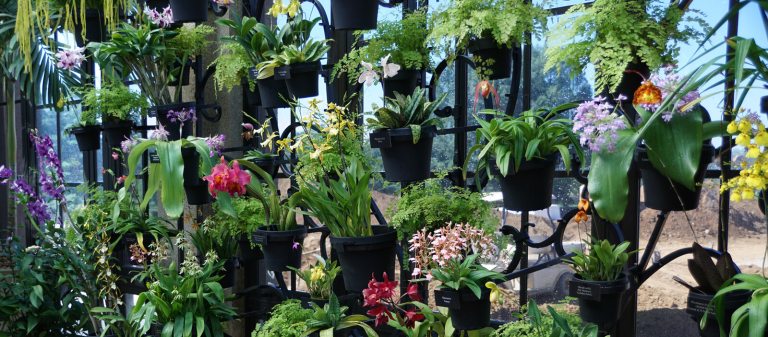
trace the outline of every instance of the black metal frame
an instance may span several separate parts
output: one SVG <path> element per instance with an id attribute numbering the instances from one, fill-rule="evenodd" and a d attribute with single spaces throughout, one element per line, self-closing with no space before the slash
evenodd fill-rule
<path id="1" fill-rule="evenodd" d="M 501 227 L 501 232 L 512 237 L 517 249 L 512 261 L 505 271 L 508 280 L 520 277 L 520 303 L 525 303 L 527 295 L 527 275 L 558 263 L 563 258 L 568 256 L 562 246 L 562 237 L 566 227 L 576 211 L 571 209 L 560 222 L 554 233 L 543 241 L 534 242 L 528 237 L 529 217 L 527 212 L 522 213 L 520 230 L 510 226 Z M 462 165 L 467 155 L 467 134 L 478 127 L 468 125 L 468 69 L 474 65 L 467 57 L 460 57 L 454 62 L 455 72 L 455 103 L 453 107 L 437 112 L 442 116 L 453 116 L 455 124 L 453 128 L 441 130 L 440 135 L 453 134 L 455 139 L 454 162 Z M 648 243 L 642 256 L 628 271 L 633 277 L 633 291 L 627 296 L 636 296 L 635 290 L 666 264 L 691 252 L 690 248 L 681 249 L 651 263 L 651 255 L 658 241 L 669 212 L 660 212 Z M 512 114 L 518 96 L 519 80 L 523 81 L 522 103 L 524 111 L 530 108 L 531 92 L 531 45 L 525 45 L 521 48 L 515 48 L 513 74 L 507 113 Z M 196 89 L 195 100 L 201 117 L 210 122 L 217 122 L 221 117 L 221 108 L 215 104 L 205 104 L 203 90 L 214 69 L 205 69 L 200 57 L 194 64 Z M 333 30 L 322 6 L 317 0 L 302 0 L 302 2 L 311 2 L 319 11 L 323 24 L 324 34 L 336 41 L 329 60 L 329 66 L 352 47 L 353 38 L 350 32 L 341 32 Z M 723 252 L 728 250 L 729 195 L 727 191 L 720 198 L 718 238 L 718 251 Z M 625 223 L 611 225 L 615 240 L 628 240 L 636 245 L 638 241 L 638 219 L 631 217 Z M 527 247 L 539 248 L 554 245 L 558 258 L 532 266 L 527 266 Z M 327 67 L 323 72 L 330 100 L 338 100 L 343 92 L 353 91 L 344 81 L 329 82 Z M 623 317 L 615 336 L 635 336 L 634 327 L 636 305 L 632 305 L 630 316 Z M 84 153 L 84 174 L 87 181 L 93 182 L 97 181 L 96 152 Z M 730 166 L 730 152 L 724 151 L 720 171 L 708 171 L 707 177 L 729 177 L 734 174 Z M 390 7 L 402 1 L 404 11 L 417 9 L 428 5 L 429 0 L 406 0 L 387 2 L 380 1 L 380 5 Z M 726 107 L 732 107 L 734 102 L 733 88 L 735 84 L 733 74 L 727 73 L 726 78 Z M 26 104 L 21 105 L 25 128 L 30 129 L 34 127 L 37 106 L 28 110 L 23 108 Z M 247 0 L 246 9 L 249 13 L 264 13 L 266 0 Z M 449 65 L 444 60 L 437 67 L 429 87 L 433 99 L 438 75 Z M 728 21 L 728 37 L 738 34 L 738 14 Z M 467 182 L 455 171 L 450 177 L 454 185 L 467 187 Z M 629 214 L 637 214 L 638 200 L 635 193 Z M 327 231 L 321 228 L 311 228 L 309 232 L 322 232 L 323 243 L 328 235 Z M 730 148 L 733 140 L 727 136 L 722 138 L 723 148 Z M 569 7 L 551 8 L 552 15 L 562 14 Z M 576 174 L 557 172 L 558 177 L 584 178 Z M 106 165 L 111 159 L 109 149 L 102 149 Z M 386 223 L 374 203 L 374 212 L 382 224 Z M 26 152 L 27 162 L 34 164 L 34 156 Z M 733 49 L 729 46 L 727 50 L 728 60 L 733 57 Z M 738 0 L 729 0 L 729 5 L 732 9 L 738 4 Z M 148 127 L 140 126 L 135 129 L 146 134 Z M 280 279 L 280 286 L 287 294 L 287 285 Z M 202 133 L 202 123 L 198 123 L 196 133 Z M 295 289 L 295 274 L 291 279 L 291 288 Z M 57 132 L 61 135 L 61 123 L 58 119 Z M 321 245 L 321 253 L 326 256 L 325 245 Z M 267 113 L 273 117 L 276 111 L 269 109 Z M 725 122 L 729 122 L 732 117 L 726 113 Z M 33 237 L 27 228 L 28 242 Z M 207 114 L 206 110 L 214 110 L 214 114 Z M 57 148 L 61 151 L 61 136 Z M 639 184 L 639 177 L 633 180 Z M 1 138 L 0 146 L 5 147 Z M 714 255 L 720 252 L 710 251 Z M 216 14 L 224 14 L 219 10 Z"/>

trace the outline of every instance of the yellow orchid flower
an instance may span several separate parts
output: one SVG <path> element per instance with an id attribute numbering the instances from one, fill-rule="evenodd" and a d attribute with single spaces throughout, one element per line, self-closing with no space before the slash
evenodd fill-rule
<path id="1" fill-rule="evenodd" d="M 497 284 L 493 282 L 489 281 L 485 283 L 485 287 L 491 290 L 490 297 L 490 301 L 493 303 L 499 302 L 502 303 L 503 301 L 502 293 Z"/>
<path id="2" fill-rule="evenodd" d="M 268 11 L 268 15 L 275 17 L 279 16 L 281 14 L 285 11 L 285 8 L 282 2 L 282 0 L 275 0 L 272 6 Z"/>
<path id="3" fill-rule="evenodd" d="M 293 18 L 296 16 L 300 9 L 300 4 L 298 0 L 291 0 L 288 6 L 285 10 L 289 17 Z"/>

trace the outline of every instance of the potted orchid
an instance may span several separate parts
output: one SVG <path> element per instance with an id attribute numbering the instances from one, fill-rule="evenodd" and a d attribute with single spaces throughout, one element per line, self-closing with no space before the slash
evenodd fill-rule
<path id="1" fill-rule="evenodd" d="M 493 238 L 482 230 L 467 224 L 450 224 L 430 232 L 425 229 L 416 233 L 410 241 L 410 250 L 415 267 L 412 274 L 417 281 L 434 279 L 441 283 L 435 291 L 436 305 L 448 308 L 452 326 L 459 330 L 476 330 L 488 326 L 490 318 L 491 297 L 498 298 L 498 289 L 492 281 L 504 279 L 503 275 L 483 267 L 482 260 L 491 259 L 498 253 L 498 249 L 494 243 Z"/>
<path id="2" fill-rule="evenodd" d="M 309 297 L 309 302 L 315 303 L 319 306 L 325 305 L 329 300 L 333 290 L 333 284 L 337 276 L 341 272 L 341 268 L 337 265 L 336 261 L 327 261 L 318 255 L 315 255 L 317 261 L 314 266 L 310 266 L 308 270 L 302 270 L 292 267 L 287 267 L 292 271 L 296 272 L 297 276 L 303 280 L 306 284 Z"/>
<path id="3" fill-rule="evenodd" d="M 245 186 L 250 182 L 251 176 L 241 170 L 236 162 L 231 169 L 223 159 L 214 167 L 215 157 L 223 145 L 223 136 L 203 138 L 193 137 L 171 141 L 167 139 L 168 133 L 160 125 L 151 135 L 150 139 L 129 139 L 124 142 L 122 148 L 127 157 L 128 172 L 123 187 L 118 191 L 119 201 L 126 199 L 136 179 L 135 173 L 143 154 L 150 149 L 154 149 L 159 162 L 150 164 L 148 168 L 148 187 L 139 207 L 144 211 L 158 190 L 163 207 L 167 215 L 174 219 L 180 217 L 184 209 L 184 195 L 195 205 L 197 197 L 191 198 L 187 191 L 201 190 L 205 192 L 206 184 L 201 183 L 200 176 L 210 173 L 205 179 L 209 182 L 208 190 L 210 194 L 217 197 L 217 201 L 223 201 L 229 214 L 233 214 L 229 196 L 245 194 Z M 191 155 L 184 156 L 183 151 L 190 151 Z M 119 216 L 119 211 L 115 211 L 115 218 Z M 206 198 L 200 202 L 208 201 Z"/>
<path id="4" fill-rule="evenodd" d="M 406 96 L 396 92 L 394 98 L 386 97 L 384 106 L 379 108 L 374 105 L 374 117 L 367 120 L 369 127 L 375 131 L 370 134 L 371 148 L 380 148 L 386 174 L 386 179 L 390 181 L 401 181 L 408 182 L 424 180 L 429 177 L 431 169 L 432 142 L 437 133 L 437 127 L 440 123 L 440 119 L 431 116 L 446 98 L 446 94 L 441 95 L 436 101 L 430 102 L 427 97 L 426 91 L 420 88 L 416 88 L 411 95 Z"/>
<path id="5" fill-rule="evenodd" d="M 133 75 L 140 85 L 141 91 L 149 101 L 161 123 L 170 121 L 169 111 L 176 113 L 181 110 L 193 111 L 194 104 L 175 105 L 180 101 L 185 71 L 188 67 L 190 57 L 201 53 L 207 46 L 207 36 L 213 32 L 212 26 L 200 25 L 193 28 L 185 27 L 174 29 L 170 27 L 174 21 L 173 14 L 169 7 L 161 11 L 149 7 L 144 10 L 142 19 L 133 24 L 123 23 L 113 33 L 112 39 L 107 42 L 89 44 L 88 47 L 107 75 L 117 81 L 121 81 Z M 181 126 L 178 121 L 168 126 L 172 140 L 176 140 L 177 129 Z M 192 135 L 188 132 L 184 132 L 181 137 Z M 186 130 L 190 131 L 190 123 Z"/>
<path id="6" fill-rule="evenodd" d="M 364 43 L 356 43 L 352 50 L 348 53 L 334 66 L 331 78 L 336 79 L 343 73 L 347 73 L 350 84 L 356 82 L 361 73 L 372 70 L 366 67 L 388 56 L 388 63 L 401 65 L 402 69 L 392 76 L 388 76 L 382 80 L 385 97 L 394 97 L 395 92 L 406 95 L 412 92 L 419 84 L 424 70 L 430 68 L 432 63 L 425 41 L 428 34 L 426 13 L 421 9 L 404 15 L 402 20 L 380 21 L 375 31 L 367 32 L 359 31 L 354 34 L 360 38 L 365 34 Z"/>
<path id="7" fill-rule="evenodd" d="M 390 281 L 386 273 L 381 282 L 372 277 L 367 288 L 363 290 L 364 308 L 369 308 L 367 315 L 375 317 L 375 327 L 380 328 L 385 324 L 408 337 L 427 337 L 435 335 L 440 336 L 446 335 L 444 324 L 447 319 L 440 313 L 435 313 L 427 304 L 423 303 L 417 283 L 411 283 L 407 288 L 406 293 L 395 297 L 395 290 L 398 285 L 398 281 Z"/>
<path id="8" fill-rule="evenodd" d="M 480 126 L 476 133 L 476 145 L 470 149 L 470 154 L 479 151 L 477 172 L 485 171 L 489 177 L 494 172 L 501 184 L 505 208 L 518 211 L 530 211 L 550 207 L 554 178 L 555 164 L 558 156 L 562 159 L 566 170 L 570 170 L 571 164 L 570 148 L 573 147 L 579 159 L 583 159 L 583 152 L 578 143 L 577 138 L 572 129 L 572 120 L 558 115 L 574 107 L 574 104 L 567 104 L 550 109 L 540 109 L 524 112 L 515 117 L 502 114 L 497 111 L 486 111 L 482 113 L 493 118 L 487 121 L 482 114 L 475 117 Z M 469 155 L 465 163 L 465 173 L 471 158 Z M 475 175 L 479 185 L 479 176 Z"/>
<path id="9" fill-rule="evenodd" d="M 668 202 L 664 204 L 651 200 L 649 206 L 667 210 L 678 210 L 695 208 L 697 204 L 699 185 L 712 153 L 704 141 L 724 133 L 724 126 L 717 122 L 705 122 L 705 111 L 696 105 L 700 99 L 693 98 L 699 95 L 695 91 L 713 77 L 716 73 L 707 73 L 703 67 L 686 76 L 672 77 L 673 84 L 660 89 L 654 82 L 663 83 L 659 78 L 647 79 L 634 94 L 633 107 L 640 115 L 640 123 L 635 127 L 622 113 L 621 104 L 627 104 L 624 95 L 617 97 L 618 105 L 614 106 L 601 97 L 580 105 L 574 118 L 574 131 L 579 135 L 581 144 L 592 150 L 588 189 L 598 215 L 605 220 L 616 223 L 622 219 L 627 205 L 629 186 L 627 173 L 633 160 L 637 145 L 642 140 L 645 146 L 645 153 L 641 159 L 641 168 L 645 167 L 645 179 L 653 191 L 653 179 L 659 180 L 658 187 L 675 194 L 666 197 Z M 648 170 L 652 167 L 662 175 L 653 177 L 656 172 Z"/>

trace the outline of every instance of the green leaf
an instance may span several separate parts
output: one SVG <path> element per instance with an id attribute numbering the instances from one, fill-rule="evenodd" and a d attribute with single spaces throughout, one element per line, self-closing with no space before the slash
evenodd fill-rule
<path id="1" fill-rule="evenodd" d="M 619 133 L 619 138 L 614 152 L 603 151 L 592 154 L 592 161 L 588 179 L 588 188 L 596 210 L 600 217 L 614 223 L 619 223 L 624 216 L 628 201 L 628 172 L 633 159 L 633 155 L 639 135 L 632 131 L 626 130 Z"/>
<path id="2" fill-rule="evenodd" d="M 162 175 L 161 182 L 161 199 L 165 212 L 169 217 L 174 219 L 178 218 L 182 215 L 184 207 L 184 198 L 185 194 L 183 186 L 183 175 L 184 165 L 181 152 L 181 140 L 169 142 L 156 142 L 156 149 L 160 162 Z"/>
<path id="3" fill-rule="evenodd" d="M 691 190 L 695 190 L 695 175 L 698 170 L 701 157 L 703 137 L 702 116 L 702 108 L 698 106 L 683 115 L 675 114 L 670 121 L 666 122 L 659 118 L 655 119 L 647 128 L 643 138 L 647 147 L 648 157 L 653 166 L 661 173 L 673 181 L 681 184 Z M 644 120 L 648 120 L 652 114 L 640 107 L 635 107 Z"/>

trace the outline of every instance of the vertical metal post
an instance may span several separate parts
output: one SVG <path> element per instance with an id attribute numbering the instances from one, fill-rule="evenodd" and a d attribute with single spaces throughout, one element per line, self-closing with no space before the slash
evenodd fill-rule
<path id="1" fill-rule="evenodd" d="M 468 66 L 466 62 L 463 58 L 457 58 L 454 63 L 455 69 L 455 90 L 454 94 L 455 98 L 455 102 L 453 110 L 454 115 L 455 127 L 460 128 L 467 126 L 468 92 Z M 454 134 L 454 165 L 458 167 L 462 166 L 468 153 L 467 142 L 468 138 L 466 132 L 458 132 Z M 466 187 L 466 181 L 460 173 L 454 176 L 454 184 L 457 186 Z"/>
<path id="2" fill-rule="evenodd" d="M 730 200 L 730 191 L 726 190 L 720 194 L 719 206 L 720 204 L 718 224 L 718 250 L 724 253 L 728 251 L 729 220 Z M 733 72 L 727 67 L 725 87 L 726 92 L 725 99 L 725 113 L 723 117 L 723 123 L 727 124 L 732 120 L 737 111 L 730 111 L 734 108 L 735 94 L 733 89 L 736 85 Z M 732 158 L 730 149 L 733 145 L 731 137 L 728 135 L 722 136 L 721 156 L 721 175 L 722 179 L 728 179 L 731 168 L 731 160 Z M 728 25 L 727 37 L 730 38 L 738 34 L 738 27 L 739 15 L 737 13 L 729 18 Z M 730 62 L 734 57 L 734 48 L 727 44 L 726 55 L 726 63 Z M 735 8 L 739 2 L 738 0 L 729 0 L 729 9 Z"/>

